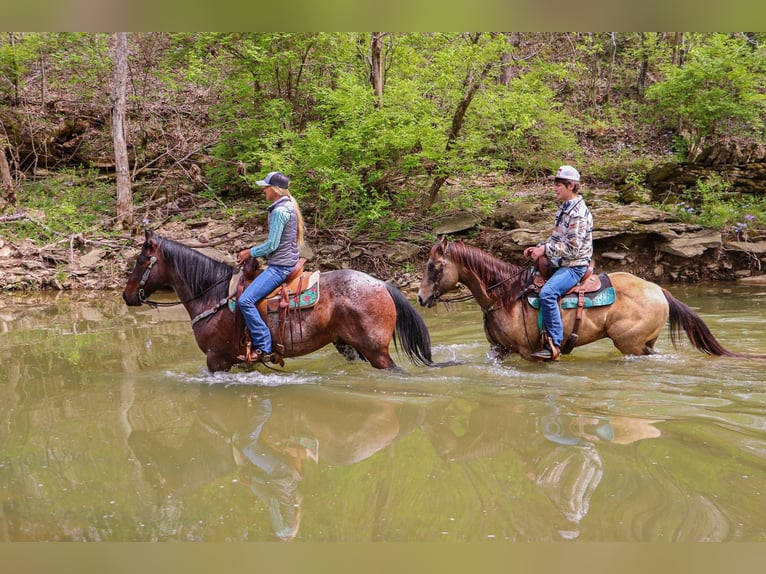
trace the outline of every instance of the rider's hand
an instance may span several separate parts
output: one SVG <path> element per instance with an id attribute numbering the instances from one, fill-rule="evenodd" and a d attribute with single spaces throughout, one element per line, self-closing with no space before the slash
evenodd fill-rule
<path id="1" fill-rule="evenodd" d="M 524 250 L 524 256 L 528 258 L 539 259 L 545 252 L 545 246 L 540 246 L 538 247 L 529 247 Z"/>
<path id="2" fill-rule="evenodd" d="M 237 258 L 237 263 L 240 267 L 241 266 L 251 257 L 249 249 L 246 249 L 239 252 Z"/>

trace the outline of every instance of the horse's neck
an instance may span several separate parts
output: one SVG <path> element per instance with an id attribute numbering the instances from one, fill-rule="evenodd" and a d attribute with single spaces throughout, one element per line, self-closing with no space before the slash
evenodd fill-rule
<path id="1" fill-rule="evenodd" d="M 194 292 L 191 286 L 181 279 L 179 274 L 174 271 L 171 286 L 180 300 L 192 319 L 201 313 L 211 308 L 220 302 L 215 294 L 217 290 L 214 285 L 208 285 L 200 286 L 198 292 Z"/>
<path id="2" fill-rule="evenodd" d="M 478 304 L 482 307 L 486 307 L 492 305 L 506 293 L 508 288 L 517 281 L 519 276 L 523 273 L 523 269 L 498 260 L 494 261 L 488 258 L 485 263 L 485 267 L 480 271 L 474 271 L 464 266 L 460 273 L 460 280 L 471 292 Z"/>

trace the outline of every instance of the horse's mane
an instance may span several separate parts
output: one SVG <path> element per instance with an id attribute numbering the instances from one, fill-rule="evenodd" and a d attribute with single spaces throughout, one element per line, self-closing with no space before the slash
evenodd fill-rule
<path id="1" fill-rule="evenodd" d="M 159 241 L 160 250 L 165 261 L 176 270 L 179 280 L 187 284 L 195 296 L 200 296 L 209 291 L 211 298 L 224 298 L 228 293 L 229 282 L 234 269 L 226 263 L 218 261 L 185 245 L 161 236 L 155 236 Z"/>
<path id="2" fill-rule="evenodd" d="M 469 245 L 461 241 L 449 243 L 449 257 L 473 273 L 484 284 L 488 294 L 500 303 L 505 309 L 509 309 L 517 300 L 530 279 L 531 269 L 518 266 L 504 261 L 474 246 Z"/>

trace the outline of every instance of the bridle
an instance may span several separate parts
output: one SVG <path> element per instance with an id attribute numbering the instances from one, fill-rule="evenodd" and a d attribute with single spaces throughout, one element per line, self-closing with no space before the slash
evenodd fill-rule
<path id="1" fill-rule="evenodd" d="M 147 299 L 145 294 L 144 287 L 147 281 L 152 268 L 157 260 L 157 256 L 151 256 L 150 261 L 143 274 L 139 283 L 139 287 L 137 294 L 139 300 L 141 304 L 147 304 L 155 308 L 162 305 L 169 305 L 165 303 L 154 302 Z"/>
<path id="2" fill-rule="evenodd" d="M 470 293 L 469 294 L 452 298 L 442 298 L 439 288 L 444 269 L 444 265 L 443 261 L 435 273 L 431 281 L 433 286 L 433 297 L 436 302 L 443 303 L 447 305 L 454 303 L 458 303 L 467 301 L 473 299 L 474 295 Z M 450 246 L 448 242 L 443 248 L 443 256 L 446 256 Z"/>
<path id="3" fill-rule="evenodd" d="M 154 301 L 147 298 L 145 292 L 144 287 L 148 280 L 152 268 L 157 261 L 157 256 L 151 256 L 148 264 L 139 282 L 139 287 L 137 294 L 140 304 L 146 304 L 155 309 L 159 307 L 169 307 L 188 303 L 198 299 L 225 281 L 230 281 L 230 278 L 224 277 L 214 283 L 200 293 L 186 300 L 181 300 L 173 302 L 164 302 Z M 192 326 L 200 320 L 213 314 L 228 302 L 228 296 L 216 304 L 213 308 L 204 312 L 192 319 Z"/>
<path id="4" fill-rule="evenodd" d="M 438 286 L 441 280 L 444 269 L 444 261 L 434 273 L 432 281 L 433 285 L 433 296 L 435 301 L 447 304 L 463 302 L 476 298 L 472 293 L 467 295 L 453 298 L 442 298 Z M 516 279 L 529 270 L 520 266 L 517 272 L 513 273 L 507 277 L 487 287 L 486 290 L 489 293 L 509 281 Z M 485 326 L 490 314 L 502 308 L 497 300 L 488 307 L 482 307 L 482 314 L 484 318 Z M 525 336 L 527 340 L 527 344 L 530 345 L 531 341 L 529 333 L 527 329 L 526 310 L 526 306 L 522 305 L 521 310 Z M 443 249 L 443 256 L 446 258 L 450 245 L 448 242 Z M 519 297 L 523 297 L 523 292 Z M 488 337 L 493 342 L 489 334 Z"/>
<path id="5" fill-rule="evenodd" d="M 442 298 L 438 286 L 441 280 L 444 268 L 443 262 L 435 274 L 431 282 L 434 286 L 433 290 L 433 294 L 435 301 L 447 304 L 464 302 L 476 298 L 472 293 L 465 295 L 452 298 Z M 487 292 L 490 292 L 507 282 L 517 278 L 527 270 L 521 267 L 519 271 L 500 281 L 486 288 Z M 446 256 L 450 246 L 448 242 L 443 250 L 443 255 Z M 495 306 L 488 308 L 493 311 Z"/>

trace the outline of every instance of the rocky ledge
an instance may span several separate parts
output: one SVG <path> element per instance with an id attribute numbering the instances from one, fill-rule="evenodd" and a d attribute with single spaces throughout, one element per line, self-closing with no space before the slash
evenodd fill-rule
<path id="1" fill-rule="evenodd" d="M 667 213 L 645 205 L 622 205 L 603 198 L 605 194 L 585 193 L 594 218 L 594 247 L 597 270 L 606 271 L 627 271 L 657 283 L 691 283 L 703 281 L 765 282 L 766 238 L 755 234 L 735 236 L 683 222 Z M 437 235 L 448 234 L 456 239 L 463 239 L 502 258 L 517 264 L 525 264 L 523 249 L 544 239 L 549 234 L 556 207 L 550 200 L 550 193 L 538 191 L 503 202 L 489 217 L 466 212 L 439 218 L 429 229 L 410 234 L 395 242 L 350 239 L 341 233 L 311 229 L 306 254 L 313 269 L 356 268 L 393 282 L 405 289 L 416 289 L 430 248 Z M 134 236 L 100 238 L 78 235 L 40 249 L 31 242 L 13 244 L 0 237 L 0 290 L 34 290 L 121 289 L 138 253 L 142 238 L 140 233 Z M 183 222 L 171 222 L 157 227 L 158 233 L 204 250 L 211 256 L 233 263 L 236 252 L 265 238 L 264 228 L 256 226 L 251 230 L 240 229 L 220 217 Z"/>
<path id="2" fill-rule="evenodd" d="M 588 199 L 594 218 L 594 257 L 597 267 L 603 271 L 628 271 L 649 280 L 661 283 L 690 283 L 704 281 L 762 281 L 766 262 L 766 238 L 744 234 L 735 236 L 683 222 L 667 213 L 646 205 L 620 205 L 601 200 Z M 484 228 L 480 234 L 481 241 L 500 256 L 520 263 L 524 247 L 542 241 L 548 236 L 554 208 L 547 209 L 535 204 L 524 203 L 506 206 L 495 214 L 491 223 L 493 228 Z"/>

